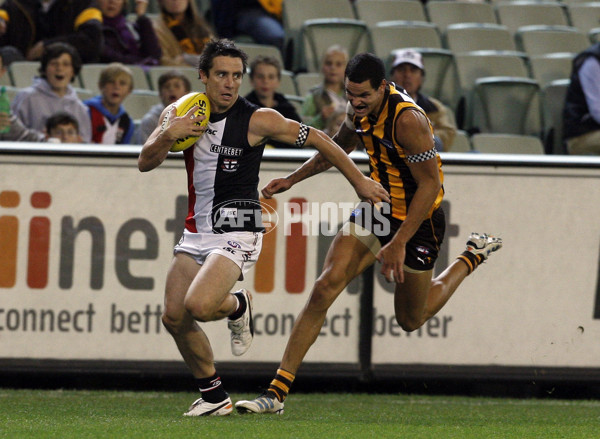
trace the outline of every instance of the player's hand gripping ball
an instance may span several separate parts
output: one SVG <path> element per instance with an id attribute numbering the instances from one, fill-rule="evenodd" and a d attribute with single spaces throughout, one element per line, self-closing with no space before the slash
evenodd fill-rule
<path id="1" fill-rule="evenodd" d="M 203 93 L 192 92 L 183 96 L 175 102 L 176 114 L 178 117 L 186 114 L 192 107 L 196 106 L 200 107 L 194 112 L 194 117 L 201 116 L 205 116 L 204 120 L 197 122 L 197 125 L 201 126 L 205 126 L 208 124 L 210 115 L 210 104 L 207 96 Z M 189 136 L 177 139 L 175 143 L 171 147 L 170 151 L 175 152 L 182 151 L 195 144 L 195 143 L 200 136 Z"/>

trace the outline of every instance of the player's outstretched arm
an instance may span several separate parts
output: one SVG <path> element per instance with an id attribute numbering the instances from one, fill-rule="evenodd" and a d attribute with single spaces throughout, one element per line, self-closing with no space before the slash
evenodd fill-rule
<path id="1" fill-rule="evenodd" d="M 292 144 L 300 142 L 305 145 L 315 147 L 319 152 L 297 170 L 284 179 L 276 179 L 270 182 L 262 191 L 264 196 L 269 197 L 276 193 L 286 190 L 298 182 L 328 168 L 332 165 L 336 167 L 354 187 L 356 192 L 362 200 L 377 202 L 384 200 L 389 202 L 389 195 L 380 184 L 364 176 L 345 151 L 323 132 L 313 128 L 309 128 L 307 133 L 301 131 L 300 123 L 284 118 L 273 110 L 261 109 L 256 112 L 251 122 L 251 134 L 256 137 L 249 140 L 258 142 L 268 138 Z"/>
<path id="2" fill-rule="evenodd" d="M 159 119 L 159 124 L 148 138 L 143 146 L 138 159 L 138 169 L 142 172 L 149 171 L 159 166 L 165 159 L 171 147 L 177 139 L 189 136 L 200 136 L 207 128 L 198 126 L 198 119 L 193 117 L 194 113 L 200 107 L 196 106 L 192 107 L 185 115 L 180 116 L 176 116 L 176 110 L 174 105 L 169 105 L 163 111 Z"/>

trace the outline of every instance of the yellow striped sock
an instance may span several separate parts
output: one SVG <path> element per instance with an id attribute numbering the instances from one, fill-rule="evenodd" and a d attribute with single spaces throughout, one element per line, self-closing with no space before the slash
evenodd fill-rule
<path id="1" fill-rule="evenodd" d="M 288 394 L 291 386 L 295 378 L 295 375 L 283 369 L 278 369 L 275 377 L 270 384 L 268 391 L 274 395 L 280 402 L 284 401 Z"/>

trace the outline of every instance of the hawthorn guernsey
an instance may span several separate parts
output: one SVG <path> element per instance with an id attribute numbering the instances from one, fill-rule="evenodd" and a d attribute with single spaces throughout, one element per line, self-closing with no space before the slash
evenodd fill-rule
<path id="1" fill-rule="evenodd" d="M 198 110 L 194 113 L 194 117 L 201 116 L 205 116 L 205 119 L 197 123 L 200 126 L 204 126 L 208 124 L 210 116 L 210 104 L 208 98 L 205 93 L 192 92 L 183 96 L 175 102 L 176 116 L 181 116 L 186 114 L 193 106 L 198 106 Z M 188 137 L 178 139 L 171 147 L 170 151 L 175 152 L 183 151 L 193 145 L 198 140 L 199 136 L 186 136 Z M 164 124 L 168 119 L 168 113 L 165 117 Z"/>

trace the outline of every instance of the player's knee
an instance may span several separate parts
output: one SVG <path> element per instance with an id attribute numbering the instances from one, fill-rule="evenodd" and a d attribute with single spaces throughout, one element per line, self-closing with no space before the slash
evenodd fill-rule
<path id="1" fill-rule="evenodd" d="M 170 334 L 176 334 L 182 332 L 183 326 L 183 319 L 174 315 L 175 314 L 169 314 L 167 310 L 164 311 L 161 317 L 161 320 L 163 325 Z"/>
<path id="2" fill-rule="evenodd" d="M 406 332 L 412 332 L 418 329 L 422 326 L 424 322 L 419 318 L 415 316 L 406 315 L 400 316 L 396 315 L 396 320 L 399 326 Z"/>
<path id="3" fill-rule="evenodd" d="M 187 297 L 184 301 L 184 306 L 186 310 L 196 321 L 203 322 L 207 322 L 212 320 L 213 310 L 202 301 L 194 297 Z"/>
<path id="4" fill-rule="evenodd" d="M 326 277 L 317 279 L 309 300 L 309 306 L 322 310 L 325 310 L 329 308 L 343 287 L 343 284 L 340 289 L 340 283 L 332 282 L 332 278 Z"/>

